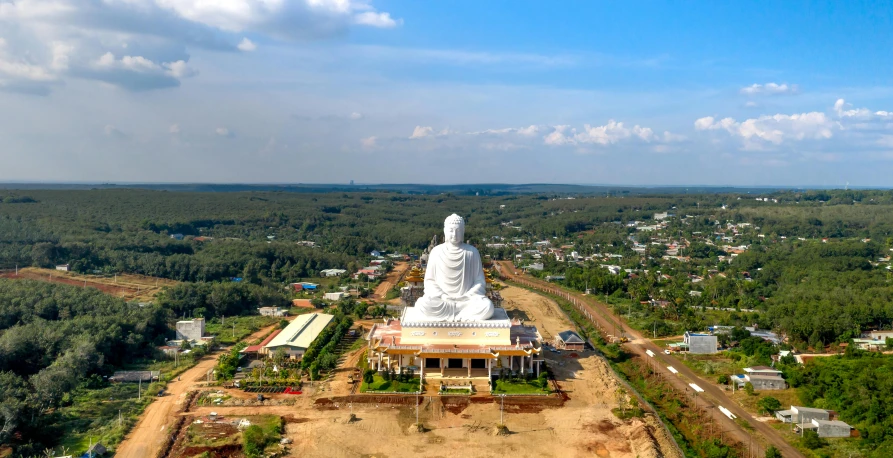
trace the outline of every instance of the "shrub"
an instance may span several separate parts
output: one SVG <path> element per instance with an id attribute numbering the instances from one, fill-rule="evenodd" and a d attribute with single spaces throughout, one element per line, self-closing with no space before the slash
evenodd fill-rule
<path id="1" fill-rule="evenodd" d="M 364 372 L 363 377 L 363 381 L 368 384 L 372 384 L 374 380 L 374 376 L 376 372 L 374 369 L 369 369 Z"/>
<path id="2" fill-rule="evenodd" d="M 724 374 L 722 375 L 720 375 L 717 380 L 717 383 L 724 385 L 728 384 L 730 380 L 729 376 Z"/>
<path id="3" fill-rule="evenodd" d="M 782 454 L 781 453 L 778 449 L 773 446 L 771 446 L 766 450 L 765 454 L 765 458 L 783 458 Z"/>

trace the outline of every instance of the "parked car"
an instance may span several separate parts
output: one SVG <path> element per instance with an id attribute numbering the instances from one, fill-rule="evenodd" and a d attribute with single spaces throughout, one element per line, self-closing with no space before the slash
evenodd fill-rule
<path id="1" fill-rule="evenodd" d="M 665 349 L 664 352 L 665 354 L 670 355 L 671 353 L 672 352 L 668 349 Z"/>

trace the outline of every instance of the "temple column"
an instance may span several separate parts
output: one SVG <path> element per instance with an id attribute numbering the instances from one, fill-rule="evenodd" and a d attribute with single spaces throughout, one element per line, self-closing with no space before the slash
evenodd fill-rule
<path id="1" fill-rule="evenodd" d="M 422 362 L 419 367 L 420 367 L 420 379 L 424 380 L 424 367 L 425 367 L 424 363 L 424 359 L 423 358 Z"/>
<path id="2" fill-rule="evenodd" d="M 468 378 L 469 377 L 471 377 L 471 359 L 469 358 L 467 360 L 466 358 Z"/>
<path id="3" fill-rule="evenodd" d="M 402 361 L 403 355 L 397 355 L 398 369 L 398 373 L 402 372 Z"/>
<path id="4" fill-rule="evenodd" d="M 381 371 L 382 356 L 382 352 L 380 350 L 378 353 L 378 365 L 377 370 L 380 371 Z"/>
<path id="5" fill-rule="evenodd" d="M 533 372 L 534 370 L 534 355 L 532 352 L 530 356 L 529 355 L 530 361 L 530 371 Z"/>
<path id="6" fill-rule="evenodd" d="M 488 359 L 487 362 L 488 376 L 488 380 L 492 379 L 492 359 Z"/>
<path id="7" fill-rule="evenodd" d="M 444 365 L 444 359 L 442 358 L 440 358 L 440 367 L 441 377 L 445 376 L 444 375 L 445 368 Z"/>
<path id="8" fill-rule="evenodd" d="M 509 356 L 510 364 L 510 371 L 513 371 L 513 364 L 514 356 Z"/>
<path id="9" fill-rule="evenodd" d="M 540 374 L 541 362 L 537 362 L 536 367 L 536 375 L 538 378 Z"/>

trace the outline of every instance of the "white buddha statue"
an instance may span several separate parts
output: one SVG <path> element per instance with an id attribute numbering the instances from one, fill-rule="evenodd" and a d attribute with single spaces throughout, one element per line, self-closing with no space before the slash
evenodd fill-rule
<path id="1" fill-rule="evenodd" d="M 453 214 L 446 218 L 444 225 L 445 242 L 433 248 L 429 255 L 424 281 L 424 295 L 414 303 L 425 321 L 482 321 L 491 318 L 494 312 L 494 306 L 486 296 L 486 280 L 483 269 L 481 257 L 477 249 L 470 245 L 463 243 L 465 223 L 463 217 Z"/>

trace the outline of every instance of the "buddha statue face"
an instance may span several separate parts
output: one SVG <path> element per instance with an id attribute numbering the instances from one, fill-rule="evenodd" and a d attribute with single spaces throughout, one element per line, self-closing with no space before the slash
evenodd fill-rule
<path id="1" fill-rule="evenodd" d="M 463 218 L 455 214 L 453 214 L 446 219 L 444 223 L 444 232 L 445 242 L 455 246 L 457 246 L 463 242 L 464 238 L 464 231 L 465 227 Z"/>

